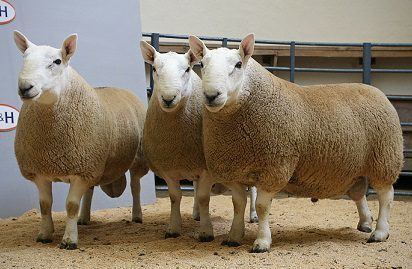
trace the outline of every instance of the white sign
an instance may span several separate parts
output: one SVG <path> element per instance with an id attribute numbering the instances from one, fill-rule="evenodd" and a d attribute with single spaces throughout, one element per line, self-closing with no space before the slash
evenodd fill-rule
<path id="1" fill-rule="evenodd" d="M 11 131 L 15 129 L 17 125 L 19 113 L 19 110 L 11 106 L 4 104 L 0 104 L 0 132 L 4 132 Z"/>
<path id="2" fill-rule="evenodd" d="M 0 0 L 0 25 L 9 23 L 14 20 L 14 19 L 16 15 L 14 7 L 8 2 L 4 0 Z"/>

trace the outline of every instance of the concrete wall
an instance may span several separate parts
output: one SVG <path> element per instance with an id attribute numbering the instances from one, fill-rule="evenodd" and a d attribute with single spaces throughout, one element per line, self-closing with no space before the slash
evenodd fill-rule
<path id="1" fill-rule="evenodd" d="M 412 42 L 412 0 L 397 0 L 393 1 L 381 0 L 339 0 L 335 1 L 323 0 L 296 0 L 292 1 L 278 0 L 245 1 L 229 0 L 222 1 L 216 0 L 178 0 L 174 1 L 164 0 L 141 0 L 142 27 L 143 31 L 182 34 L 191 34 L 234 37 L 240 37 L 250 32 L 254 32 L 259 39 L 285 40 L 347 42 Z"/>
<path id="2" fill-rule="evenodd" d="M 61 1 L 38 0 L 34 1 L 10 1 L 16 9 L 16 19 L 10 24 L 0 25 L 0 76 L 1 80 L 0 102 L 20 108 L 21 104 L 17 94 L 17 78 L 22 62 L 22 55 L 13 42 L 12 30 L 17 29 L 23 32 L 34 43 L 60 47 L 65 37 L 72 33 L 77 32 L 79 36 L 77 50 L 70 63 L 92 86 L 116 86 L 132 90 L 144 100 L 146 99 L 144 68 L 138 44 L 141 35 L 139 5 L 139 0 L 125 0 L 113 6 L 104 5 L 98 0 L 81 1 L 83 0 Z M 38 207 L 37 190 L 34 184 L 22 178 L 16 163 L 13 146 L 15 131 L 10 132 L 0 132 L 0 217 L 19 215 L 25 211 L 34 207 Z M 100 189 L 96 188 L 93 203 L 93 209 L 123 206 L 130 206 L 132 201 L 129 186 L 121 198 L 113 199 L 106 196 Z M 155 202 L 155 197 L 153 176 L 150 172 L 142 181 L 142 202 L 146 204 Z M 67 191 L 69 185 L 57 182 L 54 186 L 54 199 L 53 210 L 63 210 Z"/>

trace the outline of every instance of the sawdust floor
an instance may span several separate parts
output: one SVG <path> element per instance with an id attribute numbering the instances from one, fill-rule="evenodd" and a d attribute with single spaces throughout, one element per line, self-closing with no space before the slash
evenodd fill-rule
<path id="1" fill-rule="evenodd" d="M 58 212 L 53 214 L 55 225 L 54 243 L 48 244 L 35 243 L 35 238 L 39 228 L 40 216 L 38 210 L 31 210 L 16 218 L 0 219 L 0 268 L 344 268 L 412 268 L 412 198 L 394 202 L 391 220 L 391 235 L 387 243 L 365 244 L 369 235 L 355 230 L 358 218 L 355 204 L 348 200 L 321 200 L 313 205 L 309 199 L 285 198 L 273 200 L 270 221 L 273 240 L 271 253 L 256 254 L 248 253 L 257 232 L 257 224 L 246 223 L 246 234 L 242 246 L 231 248 L 220 245 L 230 227 L 232 215 L 232 205 L 230 196 L 214 196 L 211 200 L 211 212 L 215 235 L 215 241 L 207 243 L 200 243 L 195 240 L 195 233 L 198 223 L 191 219 L 193 197 L 182 197 L 183 236 L 175 239 L 164 239 L 164 232 L 169 216 L 169 198 L 159 198 L 156 204 L 147 206 L 143 208 L 144 224 L 129 223 L 131 208 L 119 208 L 92 212 L 92 223 L 88 226 L 79 226 L 79 249 L 71 251 L 57 249 L 57 245 L 64 232 L 64 213 Z M 368 203 L 376 219 L 378 206 L 376 199 Z"/>

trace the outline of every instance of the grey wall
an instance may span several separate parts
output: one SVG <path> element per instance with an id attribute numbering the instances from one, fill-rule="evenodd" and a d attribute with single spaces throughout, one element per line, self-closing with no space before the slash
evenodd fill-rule
<path id="1" fill-rule="evenodd" d="M 78 45 L 76 53 L 71 61 L 71 65 L 93 86 L 115 86 L 132 90 L 145 101 L 146 93 L 143 61 L 140 53 L 139 42 L 141 31 L 139 0 L 125 0 L 117 2 L 105 2 L 97 0 L 73 0 L 69 1 L 27 0 L 10 1 L 16 10 L 16 19 L 9 24 L 0 25 L 0 102 L 20 108 L 21 102 L 17 95 L 17 78 L 22 62 L 21 54 L 14 44 L 12 32 L 15 29 L 22 31 L 34 44 L 47 44 L 58 48 L 66 37 L 72 33 L 78 33 Z M 16 163 L 13 146 L 15 131 L 9 132 L 0 132 L 0 217 L 16 216 L 34 207 L 38 207 L 37 191 L 33 183 L 22 178 Z M 129 185 L 122 197 L 115 199 L 108 198 L 100 189 L 96 187 L 93 203 L 93 209 L 132 205 Z M 142 186 L 142 202 L 146 204 L 155 202 L 155 196 L 153 176 L 150 172 L 141 182 Z M 53 193 L 54 199 L 53 210 L 57 211 L 64 210 L 64 203 L 69 185 L 62 183 L 55 183 Z"/>

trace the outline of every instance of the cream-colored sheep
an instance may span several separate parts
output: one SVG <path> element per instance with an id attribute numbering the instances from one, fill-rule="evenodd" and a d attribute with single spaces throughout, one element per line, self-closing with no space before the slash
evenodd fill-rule
<path id="1" fill-rule="evenodd" d="M 161 54 L 146 42 L 142 41 L 141 46 L 142 54 L 146 62 L 153 66 L 154 76 L 154 91 L 149 103 L 144 130 L 143 143 L 144 153 L 150 169 L 156 174 L 165 179 L 168 187 L 171 205 L 170 223 L 165 235 L 166 238 L 179 236 L 181 232 L 181 218 L 180 211 L 181 193 L 179 180 L 185 179 L 194 180 L 197 186 L 195 196 L 194 215 L 196 219 L 197 205 L 200 217 L 199 241 L 210 241 L 214 238 L 212 225 L 209 214 L 209 204 L 212 181 L 206 170 L 206 164 L 204 159 L 201 133 L 202 127 L 202 99 L 201 80 L 192 69 L 196 59 L 190 51 L 185 54 L 179 54 L 172 52 Z"/>
<path id="2" fill-rule="evenodd" d="M 118 180 L 123 181 L 125 172 L 130 169 L 132 176 L 131 186 L 136 206 L 139 196 L 139 178 L 148 172 L 142 153 L 141 142 L 146 110 L 144 104 L 132 93 L 126 90 L 107 88 L 95 90 L 75 71 L 69 65 L 69 60 L 76 50 L 77 35 L 71 35 L 65 40 L 61 49 L 44 46 L 36 46 L 20 33 L 15 30 L 14 37 L 16 44 L 24 55 L 23 67 L 19 75 L 19 94 L 23 101 L 15 138 L 15 153 L 22 175 L 35 183 L 38 188 L 42 221 L 37 241 L 45 243 L 51 242 L 54 231 L 51 212 L 52 204 L 52 182 L 61 181 L 71 184 L 66 203 L 67 218 L 65 231 L 60 247 L 67 249 L 76 249 L 78 241 L 77 224 L 80 199 L 92 186 L 112 184 L 112 187 L 106 186 L 106 192 L 116 195 L 115 186 L 121 185 Z M 141 214 L 137 208 L 133 211 L 135 219 L 141 218 Z"/>
<path id="3" fill-rule="evenodd" d="M 203 116 L 204 151 L 207 167 L 214 179 L 220 182 L 236 182 L 248 185 L 256 185 L 258 190 L 256 205 L 259 218 L 259 230 L 252 251 L 257 252 L 269 251 L 271 241 L 271 234 L 268 221 L 268 217 L 272 199 L 277 192 L 283 189 L 298 196 L 326 198 L 347 193 L 356 201 L 360 216 L 359 229 L 366 231 L 370 230 L 372 220 L 364 194 L 368 182 L 377 191 L 379 202 L 379 215 L 376 228 L 367 242 L 385 241 L 389 235 L 389 211 L 393 196 L 393 184 L 396 180 L 403 164 L 403 140 L 399 119 L 396 111 L 384 94 L 374 87 L 362 84 L 343 84 L 308 86 L 303 87 L 276 77 L 251 58 L 254 48 L 254 37 L 252 33 L 242 40 L 238 51 L 224 48 L 209 51 L 197 37 L 190 37 L 189 41 L 191 50 L 201 60 L 203 88 L 206 107 Z"/>

